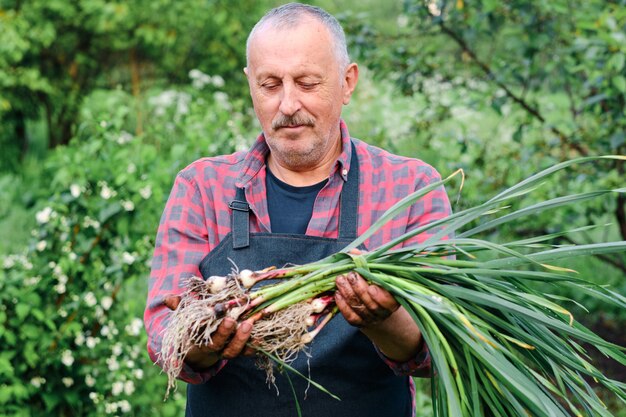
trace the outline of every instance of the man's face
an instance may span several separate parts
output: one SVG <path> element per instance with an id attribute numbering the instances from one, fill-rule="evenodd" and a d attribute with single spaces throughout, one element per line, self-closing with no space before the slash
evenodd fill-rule
<path id="1" fill-rule="evenodd" d="M 348 104 L 359 72 L 354 64 L 345 69 L 339 67 L 331 35 L 322 24 L 313 19 L 306 19 L 294 28 L 277 30 L 271 27 L 262 28 L 250 41 L 248 66 L 245 71 L 248 79 L 253 105 L 272 155 L 280 165 L 298 171 L 313 169 L 334 156 L 339 148 L 340 133 L 339 124 L 342 106 Z"/>

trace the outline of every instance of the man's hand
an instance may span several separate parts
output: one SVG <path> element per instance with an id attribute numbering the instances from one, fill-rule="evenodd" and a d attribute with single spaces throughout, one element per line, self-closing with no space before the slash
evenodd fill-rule
<path id="1" fill-rule="evenodd" d="M 240 355 L 247 356 L 251 356 L 255 354 L 255 350 L 246 345 L 249 340 L 253 324 L 253 320 L 246 320 L 238 324 L 236 320 L 226 317 L 211 336 L 212 342 L 202 346 L 195 346 L 190 350 L 185 358 L 185 362 L 193 368 L 197 370 L 208 368 L 222 359 L 232 359 Z M 169 296 L 164 299 L 164 304 L 172 310 L 177 309 L 180 302 L 180 296 Z"/>
<path id="2" fill-rule="evenodd" d="M 380 350 L 386 357 L 399 362 L 404 362 L 414 357 L 422 349 L 423 339 L 418 327 L 405 309 L 401 308 L 391 293 L 376 285 L 369 284 L 359 275 L 355 272 L 351 272 L 345 275 L 338 276 L 336 280 L 337 290 L 335 294 L 336 303 L 340 311 L 348 323 L 359 328 Z"/>
<path id="3" fill-rule="evenodd" d="M 399 304 L 389 292 L 375 285 L 370 285 L 359 275 L 355 272 L 351 272 L 347 274 L 339 276 L 336 280 L 337 290 L 335 297 L 336 303 L 347 322 L 354 326 L 362 328 L 372 327 L 388 318 L 399 308 Z"/>

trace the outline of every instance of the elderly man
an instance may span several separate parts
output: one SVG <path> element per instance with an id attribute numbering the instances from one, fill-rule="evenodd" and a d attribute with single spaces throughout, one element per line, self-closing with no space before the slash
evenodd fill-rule
<path id="1" fill-rule="evenodd" d="M 254 27 L 248 38 L 246 74 L 254 108 L 263 130 L 248 152 L 202 159 L 180 171 L 162 216 L 155 249 L 145 321 L 149 336 L 148 351 L 157 363 L 162 331 L 172 310 L 171 296 L 181 292 L 183 278 L 200 274 L 200 261 L 203 275 L 226 275 L 235 263 L 238 267 L 256 270 L 272 265 L 299 264 L 316 260 L 340 250 L 365 230 L 387 209 L 407 194 L 440 179 L 434 168 L 418 160 L 396 156 L 351 137 L 341 117 L 342 106 L 348 104 L 358 81 L 358 66 L 349 60 L 343 30 L 334 17 L 316 7 L 293 3 L 271 10 Z M 294 416 L 296 394 L 304 416 L 410 416 L 414 413 L 412 380 L 407 375 L 428 375 L 430 365 L 421 334 L 411 318 L 383 288 L 368 284 L 355 273 L 337 278 L 336 304 L 341 312 L 312 343 L 309 356 L 302 354 L 291 365 L 341 398 L 338 402 L 296 376 L 277 375 L 276 389 L 267 386 L 264 373 L 255 368 L 249 336 L 254 322 L 225 319 L 212 336 L 212 343 L 189 351 L 180 379 L 190 383 L 187 392 L 187 416 Z M 449 214 L 449 202 L 444 190 L 440 188 L 390 222 L 366 242 L 366 249 L 374 248 L 411 229 Z M 420 235 L 413 241 L 422 241 L 429 236 Z"/>

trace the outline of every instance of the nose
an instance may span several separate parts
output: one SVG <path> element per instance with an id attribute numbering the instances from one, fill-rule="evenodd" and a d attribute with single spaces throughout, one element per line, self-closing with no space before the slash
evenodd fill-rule
<path id="1" fill-rule="evenodd" d="M 293 84 L 285 83 L 282 90 L 281 103 L 280 101 L 279 111 L 286 116 L 293 116 L 302 106 L 297 88 Z"/>

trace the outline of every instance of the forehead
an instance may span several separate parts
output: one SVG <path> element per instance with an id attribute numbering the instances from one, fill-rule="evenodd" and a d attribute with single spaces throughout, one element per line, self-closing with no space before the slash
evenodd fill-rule
<path id="1" fill-rule="evenodd" d="M 256 31 L 250 41 L 249 48 L 249 57 L 248 68 L 256 73 L 263 72 L 321 70 L 325 72 L 337 65 L 337 61 L 332 37 L 328 29 L 321 23 L 313 19 L 306 19 L 292 27 L 280 28 L 273 27 L 270 23 Z"/>

